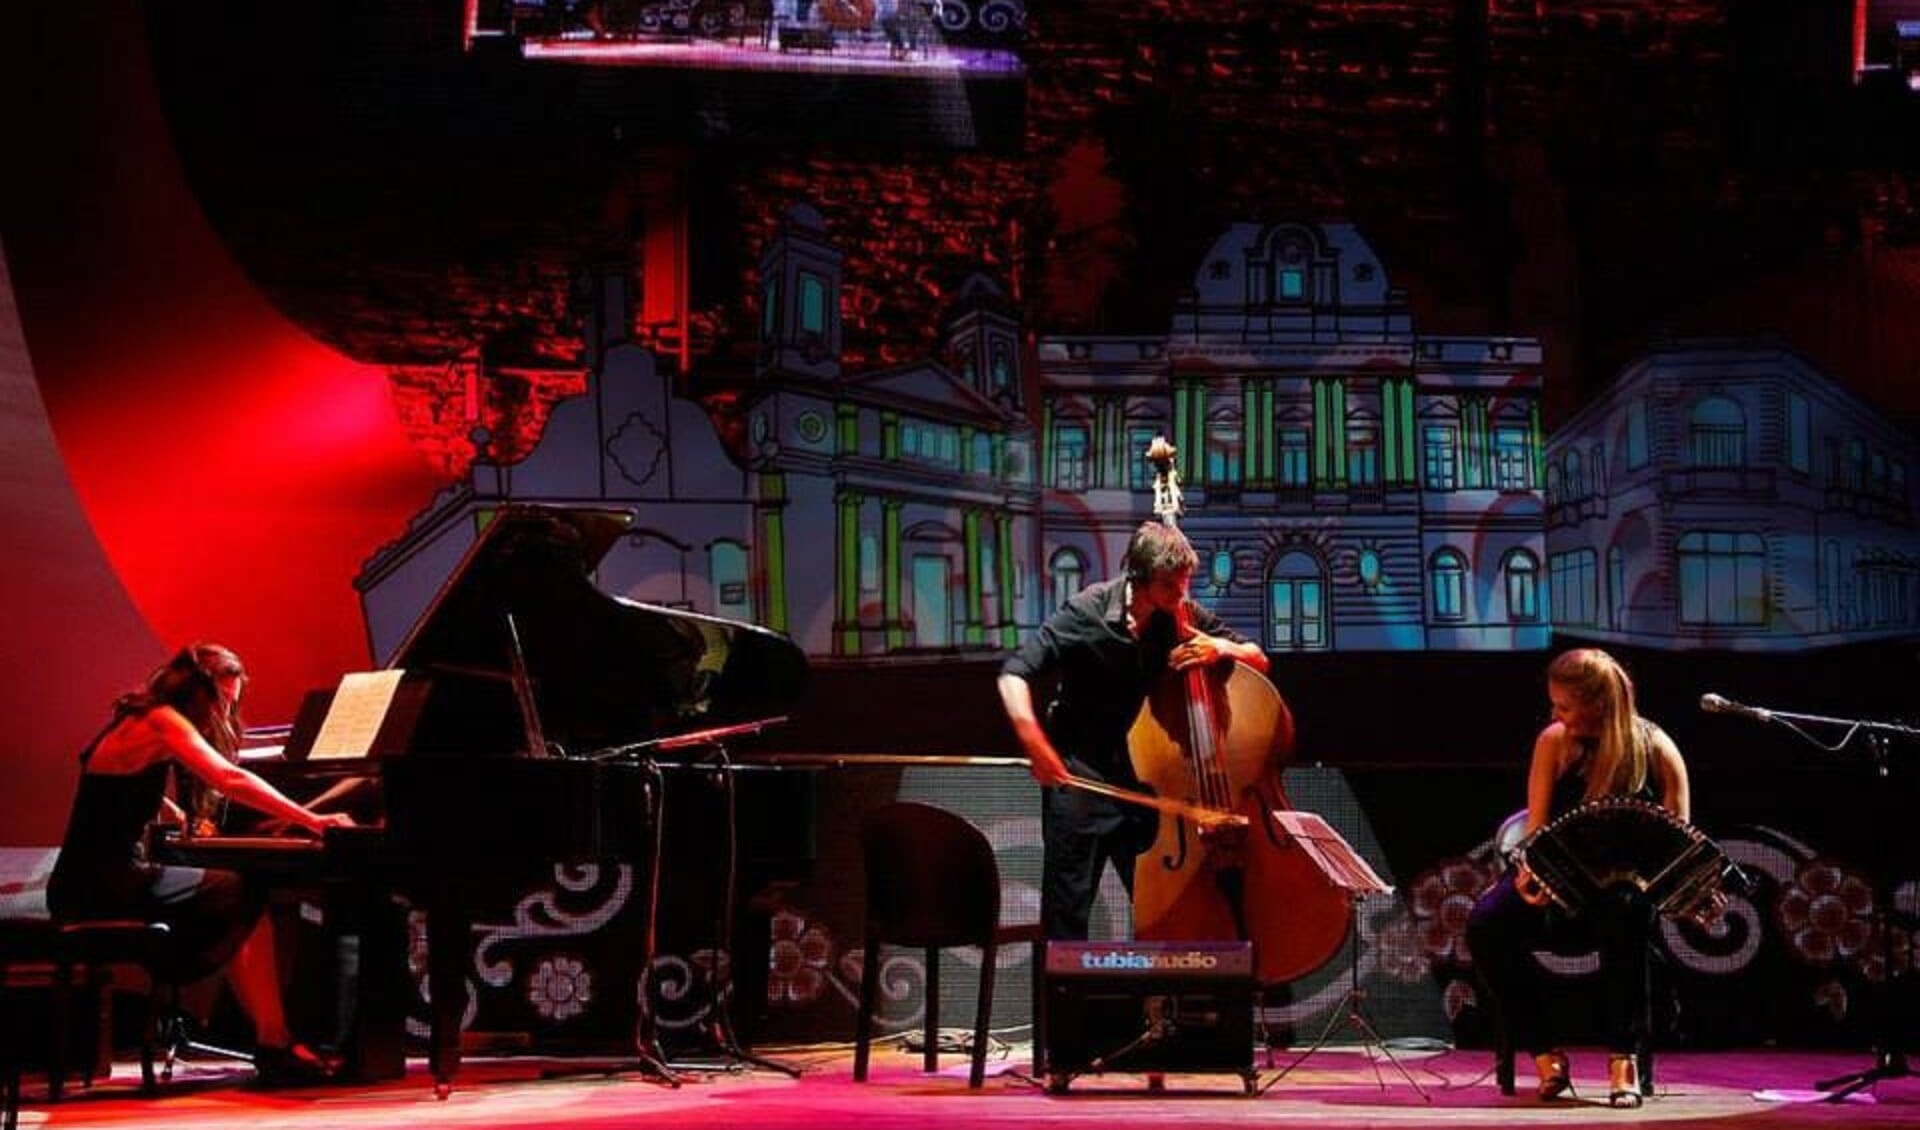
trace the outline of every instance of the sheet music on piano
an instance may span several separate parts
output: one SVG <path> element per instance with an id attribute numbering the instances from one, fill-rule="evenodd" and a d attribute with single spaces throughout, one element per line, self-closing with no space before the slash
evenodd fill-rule
<path id="1" fill-rule="evenodd" d="M 372 756 L 376 740 L 387 717 L 405 672 L 399 668 L 378 671 L 346 673 L 340 680 L 311 746 L 303 754 L 309 760 L 364 758 Z"/>

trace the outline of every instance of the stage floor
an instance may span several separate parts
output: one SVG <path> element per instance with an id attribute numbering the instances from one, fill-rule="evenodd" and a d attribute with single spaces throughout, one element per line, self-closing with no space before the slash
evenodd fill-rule
<path id="1" fill-rule="evenodd" d="M 841 1127 L 1111 1127 L 1238 1127 L 1310 1125 L 1328 1130 L 1364 1127 L 1580 1127 L 1651 1123 L 1690 1127 L 1920 1126 L 1920 1077 L 1885 1081 L 1872 1093 L 1841 1104 L 1759 1098 L 1768 1091 L 1805 1092 L 1815 1080 L 1863 1067 L 1868 1057 L 1849 1053 L 1760 1052 L 1666 1053 L 1658 1056 L 1658 1091 L 1639 1112 L 1605 1107 L 1603 1054 L 1574 1051 L 1577 1098 L 1543 1106 L 1524 1092 L 1511 1098 L 1498 1094 L 1485 1052 L 1396 1053 L 1430 1096 L 1425 1100 L 1392 1067 L 1357 1049 L 1323 1049 L 1253 1098 L 1234 1075 L 1171 1075 L 1166 1093 L 1150 1094 L 1139 1076 L 1082 1077 L 1066 1095 L 1050 1095 L 1010 1073 L 1025 1065 L 1022 1051 L 989 1066 L 995 1073 L 979 1093 L 967 1089 L 964 1059 L 946 1055 L 939 1075 L 922 1075 L 917 1054 L 877 1050 L 869 1083 L 851 1082 L 851 1052 L 839 1048 L 795 1050 L 779 1057 L 804 1071 L 797 1079 L 766 1071 L 690 1072 L 674 1090 L 630 1074 L 545 1076 L 581 1066 L 578 1062 L 526 1059 L 473 1061 L 448 1101 L 435 1102 L 423 1064 L 415 1060 L 406 1079 L 372 1087 L 260 1091 L 247 1086 L 245 1068 L 188 1065 L 160 1098 L 139 1096 L 137 1063 L 119 1063 L 112 1079 L 49 1107 L 37 1080 L 28 1082 L 23 1127 L 138 1127 L 149 1130 L 435 1127 L 591 1128 L 640 1125 L 721 1130 L 834 1130 Z"/>
<path id="2" fill-rule="evenodd" d="M 537 62 L 619 67 L 646 66 L 707 70 L 765 71 L 825 74 L 860 74 L 919 78 L 1020 79 L 1025 70 L 1018 56 L 1008 51 L 941 45 L 923 51 L 895 52 L 876 35 L 866 38 L 841 37 L 831 51 L 784 51 L 756 40 L 742 42 L 712 39 L 552 40 L 528 41 L 522 48 L 523 59 Z"/>

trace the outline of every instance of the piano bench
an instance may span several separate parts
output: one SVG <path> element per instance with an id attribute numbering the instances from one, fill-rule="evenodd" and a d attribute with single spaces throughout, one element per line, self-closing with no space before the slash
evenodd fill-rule
<path id="1" fill-rule="evenodd" d="M 166 926 L 138 921 L 104 920 L 57 923 L 45 918 L 0 918 L 0 1101 L 0 1128 L 16 1130 L 22 1074 L 32 1048 L 42 1048 L 49 1103 L 60 1099 L 64 1091 L 75 1020 L 87 1025 L 91 1033 L 81 1073 L 83 1086 L 110 1068 L 112 1046 L 108 973 L 111 966 L 132 964 L 147 970 L 168 939 Z M 148 997 L 149 1017 L 142 1049 L 143 1084 L 150 1089 L 154 1086 L 152 1023 L 161 993 L 157 987 Z M 44 993 L 45 1009 L 22 1007 L 29 993 Z M 45 1031 L 25 1032 L 29 1019 L 43 1022 Z"/>

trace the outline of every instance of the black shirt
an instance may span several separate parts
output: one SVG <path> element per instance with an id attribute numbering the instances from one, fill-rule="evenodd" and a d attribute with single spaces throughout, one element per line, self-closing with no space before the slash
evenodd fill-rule
<path id="1" fill-rule="evenodd" d="M 1123 785 L 1137 784 L 1126 749 L 1127 734 L 1177 643 L 1173 617 L 1156 611 L 1137 640 L 1127 629 L 1127 581 L 1119 578 L 1092 584 L 1074 596 L 1002 663 L 1001 671 L 1035 684 L 1058 680 L 1042 721 L 1046 734 L 1076 774 Z M 1236 642 L 1246 642 L 1203 606 L 1190 603 L 1192 626 L 1200 632 Z"/>

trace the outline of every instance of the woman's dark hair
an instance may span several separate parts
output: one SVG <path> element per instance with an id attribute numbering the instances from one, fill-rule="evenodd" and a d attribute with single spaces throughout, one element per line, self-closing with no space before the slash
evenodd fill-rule
<path id="1" fill-rule="evenodd" d="M 169 706 L 179 712 L 215 750 L 229 761 L 237 761 L 243 730 L 238 697 L 223 702 L 217 684 L 221 677 L 238 676 L 244 681 L 246 669 L 235 652 L 217 643 L 201 641 L 185 646 L 149 675 L 142 688 L 122 696 L 115 705 L 120 715 L 141 715 L 160 706 Z M 218 792 L 175 765 L 176 797 L 193 825 L 217 819 L 224 800 Z"/>
<path id="2" fill-rule="evenodd" d="M 222 703 L 216 680 L 225 676 L 245 677 L 245 668 L 236 653 L 217 643 L 202 641 L 186 645 L 148 676 L 142 688 L 122 696 L 115 705 L 119 713 L 140 715 L 162 705 L 174 708 L 221 754 L 231 760 L 237 758 L 243 728 L 237 699 L 231 703 Z"/>

